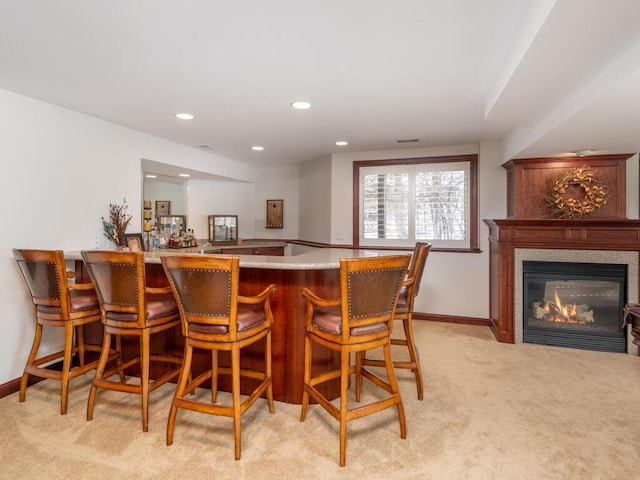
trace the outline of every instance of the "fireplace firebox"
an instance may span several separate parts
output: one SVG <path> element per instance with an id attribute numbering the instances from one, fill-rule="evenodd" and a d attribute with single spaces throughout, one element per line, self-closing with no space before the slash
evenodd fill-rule
<path id="1" fill-rule="evenodd" d="M 582 349 L 625 353 L 627 346 L 626 337 L 622 319 L 626 296 L 627 264 L 615 264 L 530 261 L 524 261 L 522 266 L 523 274 L 523 342 Z"/>

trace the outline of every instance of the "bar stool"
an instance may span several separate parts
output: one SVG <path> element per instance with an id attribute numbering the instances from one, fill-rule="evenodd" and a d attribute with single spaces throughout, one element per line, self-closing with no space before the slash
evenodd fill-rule
<path id="1" fill-rule="evenodd" d="M 623 310 L 623 327 L 630 326 L 630 332 L 633 338 L 632 343 L 638 347 L 637 351 L 637 355 L 640 356 L 640 303 L 627 303 Z"/>
<path id="2" fill-rule="evenodd" d="M 340 466 L 344 466 L 346 461 L 346 428 L 349 421 L 395 406 L 398 412 L 401 438 L 406 438 L 406 424 L 403 404 L 396 379 L 391 357 L 390 338 L 392 320 L 402 282 L 411 259 L 409 255 L 340 259 L 340 299 L 323 299 L 305 288 L 301 291 L 307 300 L 307 307 L 305 319 L 304 387 L 300 421 L 305 420 L 309 399 L 313 399 L 340 422 Z M 349 407 L 347 397 L 349 378 L 354 373 L 356 377 L 355 400 L 360 403 L 362 377 L 369 379 L 375 385 L 389 393 L 385 398 L 355 407 Z M 313 343 L 340 352 L 341 364 L 338 370 L 312 374 Z M 364 351 L 382 346 L 387 380 L 368 370 L 361 360 Z M 317 385 L 340 377 L 340 403 L 338 408 L 318 389 Z M 351 364 L 351 353 L 355 353 L 355 366 Z"/>
<path id="3" fill-rule="evenodd" d="M 249 296 L 239 295 L 239 257 L 220 257 L 209 255 L 173 255 L 160 258 L 178 303 L 182 322 L 182 331 L 185 338 L 184 362 L 169 414 L 167 430 L 167 445 L 172 445 L 176 416 L 179 408 L 215 415 L 230 417 L 234 419 L 235 460 L 239 460 L 241 455 L 241 417 L 265 391 L 270 413 L 274 413 L 271 361 L 271 332 L 273 317 L 270 307 L 270 297 L 277 288 L 273 283 L 257 295 Z M 264 371 L 240 366 L 240 354 L 242 349 L 264 339 Z M 212 367 L 195 378 L 191 378 L 193 348 L 211 351 Z M 230 374 L 232 378 L 232 406 L 217 403 L 218 374 Z M 211 403 L 187 398 L 199 386 L 211 378 Z M 240 380 L 242 376 L 259 381 L 244 401 L 240 402 Z M 221 367 L 218 363 L 218 351 L 230 351 L 231 367 Z"/>
<path id="4" fill-rule="evenodd" d="M 93 284 L 80 284 L 69 281 L 75 277 L 75 272 L 67 271 L 63 250 L 43 250 L 13 249 L 12 251 L 30 292 L 36 324 L 33 342 L 20 383 L 19 402 L 25 401 L 29 375 L 59 380 L 61 384 L 61 415 L 67 414 L 68 390 L 70 380 L 96 368 L 98 359 L 87 363 L 85 359 L 85 352 L 100 352 L 101 345 L 84 344 L 84 325 L 100 321 L 100 310 Z M 64 346 L 62 351 L 38 357 L 39 350 L 44 326 L 64 328 Z M 58 370 L 49 363 L 62 358 L 62 369 Z M 114 350 L 107 350 L 107 360 L 115 358 L 118 353 Z M 78 363 L 77 369 L 72 363 L 75 357 Z"/>
<path id="5" fill-rule="evenodd" d="M 149 393 L 178 376 L 182 362 L 181 356 L 168 353 L 150 353 L 150 339 L 152 335 L 178 326 L 180 322 L 178 308 L 170 287 L 147 287 L 143 252 L 87 250 L 81 252 L 89 274 L 95 286 L 100 305 L 104 330 L 104 339 L 100 360 L 89 395 L 87 410 L 87 421 L 92 420 L 97 389 L 99 388 L 142 395 L 142 427 L 144 432 L 148 431 L 148 401 Z M 136 356 L 106 370 L 109 347 L 112 335 L 127 337 L 137 337 L 139 344 L 139 351 Z M 125 383 L 124 370 L 134 366 L 140 366 L 140 384 Z M 154 380 L 150 379 L 150 362 L 166 366 Z M 109 378 L 116 374 L 121 375 L 118 382 Z"/>
<path id="6" fill-rule="evenodd" d="M 418 294 L 427 258 L 432 244 L 424 242 L 416 242 L 412 257 L 398 300 L 393 320 L 401 320 L 404 332 L 404 337 L 391 337 L 391 344 L 403 346 L 407 348 L 409 356 L 409 361 L 401 360 L 393 360 L 394 367 L 400 369 L 409 369 L 414 373 L 418 399 L 423 401 L 424 391 L 423 382 L 418 349 L 416 345 L 413 330 L 413 313 L 414 301 Z M 384 366 L 384 360 L 366 358 L 366 351 L 363 355 L 363 364 L 370 366 Z"/>

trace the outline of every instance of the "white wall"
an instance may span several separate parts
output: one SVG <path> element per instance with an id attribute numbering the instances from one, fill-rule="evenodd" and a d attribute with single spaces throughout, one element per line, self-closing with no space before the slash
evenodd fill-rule
<path id="1" fill-rule="evenodd" d="M 332 169 L 332 159 L 328 156 L 301 164 L 299 168 L 299 189 L 300 193 L 299 208 L 299 239 L 304 240 L 332 244 L 332 230 L 334 223 L 340 220 L 332 213 L 332 201 L 333 197 L 332 190 L 345 187 L 340 183 L 334 184 Z M 349 205 L 345 205 L 340 208 L 349 209 Z M 351 185 L 348 190 L 351 191 Z"/>
<path id="2" fill-rule="evenodd" d="M 249 181 L 253 180 L 253 174 L 248 166 L 52 105 L 0 89 L 0 156 L 3 166 L 0 188 L 3 232 L 0 236 L 0 275 L 4 280 L 0 297 L 0 384 L 20 376 L 32 341 L 34 328 L 30 299 L 26 287 L 11 253 L 11 248 L 58 248 L 69 251 L 92 248 L 103 239 L 101 217 L 108 215 L 108 203 L 120 203 L 125 196 L 134 216 L 129 232 L 141 232 L 140 207 L 142 200 L 141 159 L 146 158 L 191 169 Z M 44 337 L 45 349 L 51 351 L 62 343 L 60 336 Z M 253 203 L 249 199 L 245 208 L 247 215 L 253 215 Z"/>
<path id="3" fill-rule="evenodd" d="M 299 239 L 299 233 L 299 183 L 299 167 L 296 165 L 273 168 L 262 168 L 256 169 L 255 196 L 255 206 L 252 218 L 254 220 L 253 229 L 255 238 L 284 239 Z M 266 229 L 266 200 L 278 200 L 283 199 L 283 207 L 284 221 L 282 229 Z"/>
<path id="4" fill-rule="evenodd" d="M 334 240 L 344 232 L 351 244 L 353 227 L 352 214 L 352 195 L 353 161 L 472 154 L 479 154 L 479 192 L 480 218 L 504 218 L 506 211 L 505 203 L 506 195 L 506 172 L 500 166 L 501 161 L 499 144 L 487 142 L 480 145 L 468 145 L 433 148 L 407 149 L 391 151 L 379 151 L 338 154 L 332 155 L 331 190 L 333 208 L 331 222 L 332 236 Z M 479 230 L 482 253 L 433 252 L 429 255 L 420 293 L 415 302 L 415 311 L 436 314 L 485 318 L 489 318 L 488 231 L 482 221 Z"/>

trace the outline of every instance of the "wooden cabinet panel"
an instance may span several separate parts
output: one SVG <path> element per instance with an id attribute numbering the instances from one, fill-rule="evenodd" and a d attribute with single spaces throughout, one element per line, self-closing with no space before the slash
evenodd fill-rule
<path id="1" fill-rule="evenodd" d="M 600 182 L 608 188 L 607 201 L 601 208 L 587 217 L 591 219 L 626 219 L 626 161 L 632 154 L 604 155 L 581 158 L 543 158 L 513 159 L 502 165 L 507 171 L 507 213 L 509 218 L 546 219 L 554 218 L 548 213 L 546 200 L 549 186 L 571 169 L 578 167 L 588 167 L 594 169 Z M 576 195 L 580 196 L 583 192 L 577 191 Z"/>
<path id="2" fill-rule="evenodd" d="M 238 255 L 259 255 L 280 256 L 284 256 L 284 247 L 264 247 L 248 246 L 244 247 L 238 246 L 231 248 L 225 248 L 221 249 L 221 253 L 227 254 Z"/>
<path id="3" fill-rule="evenodd" d="M 279 256 L 283 256 L 284 254 L 284 247 L 258 247 L 253 249 L 253 255 L 260 255 Z"/>

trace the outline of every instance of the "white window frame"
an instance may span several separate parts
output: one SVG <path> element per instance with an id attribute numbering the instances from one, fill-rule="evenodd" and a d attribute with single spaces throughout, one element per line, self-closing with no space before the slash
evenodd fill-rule
<path id="1" fill-rule="evenodd" d="M 453 251 L 479 251 L 478 239 L 477 192 L 477 155 L 454 156 L 372 161 L 354 161 L 354 191 L 354 214 L 354 246 L 361 247 L 390 248 L 412 248 L 417 241 L 427 241 L 433 245 L 432 250 Z M 422 171 L 447 171 L 449 170 L 463 170 L 465 174 L 465 238 L 460 240 L 415 239 L 415 173 Z M 407 239 L 378 239 L 364 238 L 363 200 L 364 190 L 363 184 L 365 174 L 384 174 L 405 172 L 409 174 L 409 203 L 408 210 L 409 226 Z"/>

